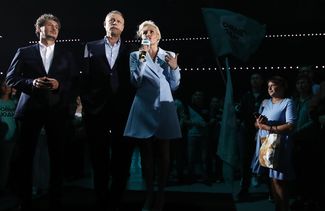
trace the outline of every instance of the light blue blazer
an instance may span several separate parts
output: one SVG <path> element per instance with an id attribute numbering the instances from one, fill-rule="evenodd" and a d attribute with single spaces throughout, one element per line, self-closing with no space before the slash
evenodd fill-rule
<path id="1" fill-rule="evenodd" d="M 153 61 L 148 53 L 147 54 L 144 62 L 139 61 L 139 51 L 135 51 L 130 54 L 130 63 L 131 83 L 137 87 L 136 95 L 132 104 L 124 133 L 125 136 L 139 138 L 148 138 L 155 136 L 159 138 L 168 139 L 178 138 L 181 137 L 179 122 L 176 111 L 176 106 L 173 99 L 172 92 L 178 88 L 181 76 L 179 67 L 173 71 L 164 59 L 167 54 L 165 50 L 159 48 L 156 61 Z M 170 52 L 173 57 L 176 53 Z"/>

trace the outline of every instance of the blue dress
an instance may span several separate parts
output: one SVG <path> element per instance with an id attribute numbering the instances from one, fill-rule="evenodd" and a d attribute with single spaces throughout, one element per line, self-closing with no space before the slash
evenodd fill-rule
<path id="1" fill-rule="evenodd" d="M 281 135 L 280 159 L 279 168 L 276 170 L 270 169 L 260 166 L 258 158 L 260 148 L 261 144 L 260 137 L 264 137 L 268 135 L 269 131 L 259 129 L 257 132 L 256 137 L 256 148 L 255 155 L 252 162 L 252 171 L 257 174 L 262 174 L 268 171 L 270 178 L 281 180 L 289 180 L 294 177 L 292 161 L 292 153 L 293 145 L 290 133 L 282 134 Z M 279 125 L 287 123 L 295 124 L 296 120 L 296 113 L 293 100 L 288 98 L 284 98 L 281 102 L 277 103 L 272 103 L 272 99 L 267 99 L 263 101 L 259 109 L 260 113 L 268 118 L 268 125 Z"/>
<path id="2" fill-rule="evenodd" d="M 130 111 L 124 132 L 124 136 L 142 139 L 146 139 L 154 136 L 161 139 L 176 139 L 182 136 L 174 100 L 173 101 L 172 91 L 176 90 L 179 86 L 181 77 L 179 68 L 172 70 L 165 60 L 167 53 L 164 49 L 159 48 L 156 59 L 153 61 L 148 53 L 146 55 L 146 62 L 139 62 L 139 51 L 135 51 L 130 54 L 130 63 L 131 81 L 137 88 L 136 94 L 132 105 Z M 175 56 L 175 52 L 168 52 L 173 56 Z"/>

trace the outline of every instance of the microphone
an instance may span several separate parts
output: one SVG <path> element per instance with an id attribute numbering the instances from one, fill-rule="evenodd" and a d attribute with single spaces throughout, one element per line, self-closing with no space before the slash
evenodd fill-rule
<path id="1" fill-rule="evenodd" d="M 145 61 L 146 52 L 147 51 L 141 50 L 139 55 L 139 59 Z M 141 44 L 143 46 L 150 46 L 150 40 L 146 38 L 144 39 L 142 39 Z"/>

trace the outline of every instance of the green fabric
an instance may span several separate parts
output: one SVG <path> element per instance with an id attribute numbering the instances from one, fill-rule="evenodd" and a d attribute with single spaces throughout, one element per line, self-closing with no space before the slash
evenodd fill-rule
<path id="1" fill-rule="evenodd" d="M 209 36 L 214 51 L 217 56 L 226 56 L 233 55 L 238 59 L 242 61 L 246 61 L 249 59 L 250 55 L 254 53 L 260 45 L 261 42 L 265 36 L 266 26 L 259 23 L 252 19 L 246 17 L 240 14 L 236 13 L 226 10 L 220 9 L 206 8 L 202 8 L 202 11 L 204 18 L 205 23 Z"/>

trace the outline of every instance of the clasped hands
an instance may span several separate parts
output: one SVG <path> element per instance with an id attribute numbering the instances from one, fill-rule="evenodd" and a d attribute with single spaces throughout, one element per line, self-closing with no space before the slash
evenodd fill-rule
<path id="1" fill-rule="evenodd" d="M 58 89 L 59 85 L 59 83 L 56 79 L 52 78 L 51 78 L 44 76 L 45 77 L 40 77 L 33 80 L 33 86 L 40 89 L 47 89 L 54 90 Z"/>

